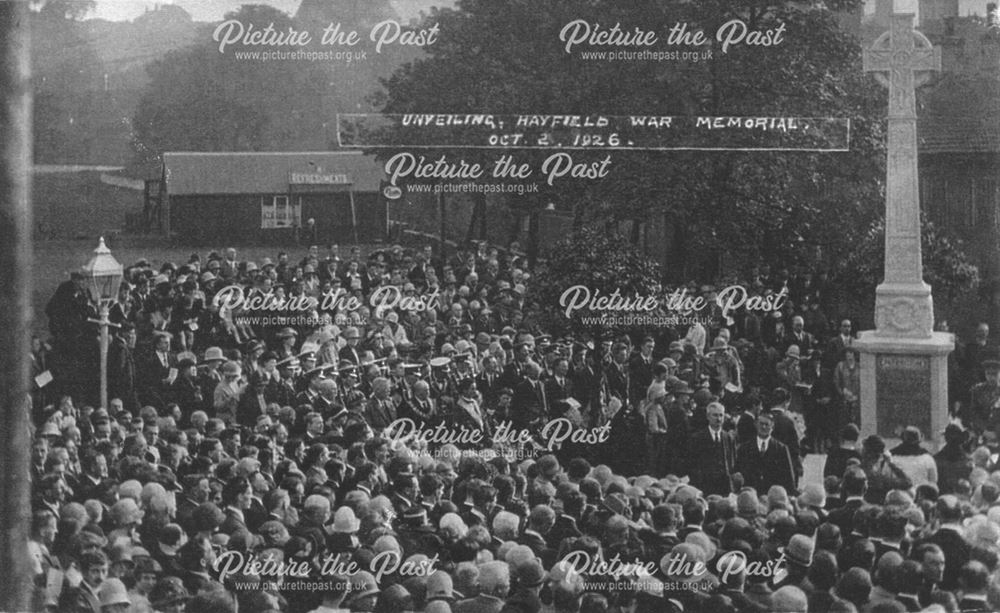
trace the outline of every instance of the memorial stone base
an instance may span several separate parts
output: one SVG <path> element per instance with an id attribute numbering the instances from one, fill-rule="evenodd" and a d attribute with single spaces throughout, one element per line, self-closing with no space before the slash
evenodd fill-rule
<path id="1" fill-rule="evenodd" d="M 861 410 L 861 438 L 877 433 L 886 440 L 889 449 L 897 442 L 903 429 L 908 426 L 917 426 L 924 435 L 925 446 L 936 452 L 943 444 L 943 431 L 949 422 L 948 403 L 947 357 L 954 347 L 954 338 L 950 333 L 933 332 L 930 337 L 913 338 L 879 335 L 877 331 L 866 331 L 860 333 L 853 346 L 860 352 L 861 384 L 860 406 Z"/>

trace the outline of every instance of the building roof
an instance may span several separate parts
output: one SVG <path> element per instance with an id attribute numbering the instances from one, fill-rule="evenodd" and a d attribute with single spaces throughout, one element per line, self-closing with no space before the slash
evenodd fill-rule
<path id="1" fill-rule="evenodd" d="M 384 177 L 383 167 L 374 158 L 359 151 L 338 151 L 334 152 L 164 152 L 163 157 L 167 181 L 167 191 L 171 195 L 246 194 L 271 194 L 288 192 L 291 172 L 313 175 L 346 175 L 349 187 L 355 191 L 377 192 Z"/>
<path id="2" fill-rule="evenodd" d="M 956 116 L 941 114 L 930 114 L 918 117 L 918 151 L 922 154 L 955 153 L 1000 153 L 1000 125 L 986 116 Z"/>
<path id="3" fill-rule="evenodd" d="M 917 124 L 918 149 L 921 154 L 955 153 L 990 154 L 1000 153 L 1000 128 L 996 120 L 1000 112 L 1000 70 L 987 73 L 945 71 L 939 74 L 933 83 L 918 95 Z"/>

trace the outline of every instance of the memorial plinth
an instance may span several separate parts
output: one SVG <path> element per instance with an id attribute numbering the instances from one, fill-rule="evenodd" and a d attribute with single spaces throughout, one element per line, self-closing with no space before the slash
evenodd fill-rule
<path id="1" fill-rule="evenodd" d="M 942 444 L 941 435 L 948 422 L 948 390 L 947 359 L 954 346 L 952 335 L 944 333 L 934 333 L 926 338 L 898 338 L 879 336 L 877 330 L 861 332 L 854 344 L 861 354 L 861 422 L 860 426 L 862 437 L 877 434 L 888 439 L 897 439 L 904 427 L 914 424 L 937 449 Z"/>
<path id="2" fill-rule="evenodd" d="M 862 332 L 854 346 L 861 352 L 861 436 L 876 434 L 893 440 L 905 426 L 914 425 L 937 447 L 948 418 L 947 387 L 947 357 L 955 345 L 951 334 L 933 332 L 933 305 L 930 286 L 923 282 L 918 177 L 915 90 L 925 79 L 928 71 L 940 69 L 940 52 L 920 33 L 913 29 L 913 14 L 893 14 L 890 30 L 878 38 L 870 49 L 864 51 L 864 70 L 872 73 L 889 91 L 886 198 L 885 279 L 876 289 L 875 330 Z"/>

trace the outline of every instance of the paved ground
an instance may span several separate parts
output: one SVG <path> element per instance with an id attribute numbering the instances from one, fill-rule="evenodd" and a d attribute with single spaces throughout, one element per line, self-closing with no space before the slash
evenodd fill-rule
<path id="1" fill-rule="evenodd" d="M 805 458 L 803 464 L 803 477 L 800 483 L 800 490 L 803 485 L 810 483 L 817 483 L 822 485 L 823 481 L 822 473 L 826 458 L 826 454 L 808 454 Z"/>

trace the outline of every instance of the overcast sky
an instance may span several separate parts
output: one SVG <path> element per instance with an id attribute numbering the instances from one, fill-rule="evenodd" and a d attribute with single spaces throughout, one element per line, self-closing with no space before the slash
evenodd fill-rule
<path id="1" fill-rule="evenodd" d="M 235 9 L 244 4 L 256 3 L 269 5 L 293 15 L 301 0 L 97 0 L 97 9 L 89 17 L 100 18 L 115 21 L 130 21 L 158 4 L 174 4 L 182 7 L 189 12 L 196 21 L 215 21 L 221 19 L 226 12 Z M 451 0 L 391 0 L 404 20 L 418 15 L 421 9 L 425 9 L 431 6 L 452 4 Z"/>

